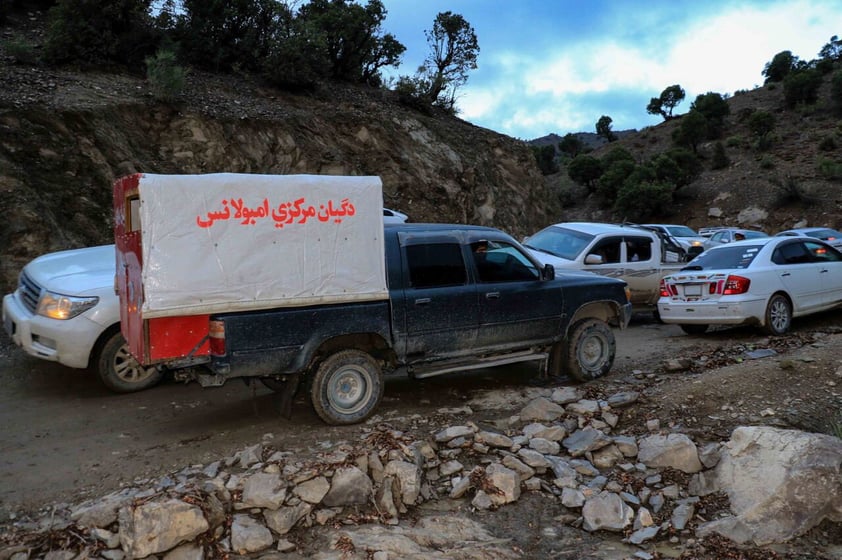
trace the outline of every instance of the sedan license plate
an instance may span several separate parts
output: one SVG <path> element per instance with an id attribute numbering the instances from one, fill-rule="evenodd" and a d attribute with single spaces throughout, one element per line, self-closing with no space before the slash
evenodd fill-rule
<path id="1" fill-rule="evenodd" d="M 688 297 L 700 297 L 702 293 L 702 284 L 686 284 L 684 287 L 684 295 Z"/>

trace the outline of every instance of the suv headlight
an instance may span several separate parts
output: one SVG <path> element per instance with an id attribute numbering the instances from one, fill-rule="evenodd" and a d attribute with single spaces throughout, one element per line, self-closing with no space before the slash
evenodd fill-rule
<path id="1" fill-rule="evenodd" d="M 44 291 L 41 296 L 36 311 L 37 314 L 50 318 L 60 320 L 67 320 L 75 317 L 87 310 L 95 306 L 99 301 L 99 297 L 85 297 L 67 296 L 53 293 L 48 291 Z"/>

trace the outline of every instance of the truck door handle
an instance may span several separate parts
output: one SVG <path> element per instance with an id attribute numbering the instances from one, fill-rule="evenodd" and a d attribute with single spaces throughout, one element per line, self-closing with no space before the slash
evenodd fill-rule
<path id="1" fill-rule="evenodd" d="M 790 273 L 786 272 L 781 274 L 782 277 L 789 277 L 790 275 Z"/>
<path id="2" fill-rule="evenodd" d="M 500 297 L 500 293 L 498 292 L 490 292 L 485 294 L 486 299 L 499 299 Z"/>
<path id="3" fill-rule="evenodd" d="M 414 303 L 417 305 L 425 305 L 430 303 L 431 302 L 431 298 L 417 298 Z"/>
<path id="4" fill-rule="evenodd" d="M 830 270 L 826 269 L 822 269 L 821 271 L 820 269 L 820 273 L 826 273 Z"/>

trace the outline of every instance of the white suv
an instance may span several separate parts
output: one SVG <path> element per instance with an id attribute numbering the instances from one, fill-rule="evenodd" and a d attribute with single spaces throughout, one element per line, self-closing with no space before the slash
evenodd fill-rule
<path id="1" fill-rule="evenodd" d="M 133 392 L 153 386 L 162 378 L 164 370 L 158 367 L 141 367 L 131 355 L 120 332 L 120 315 L 119 300 L 114 291 L 115 261 L 115 245 L 105 245 L 46 254 L 28 263 L 21 272 L 17 289 L 3 298 L 2 316 L 4 327 L 14 343 L 33 356 L 75 368 L 92 368 L 108 388 L 117 392 Z"/>

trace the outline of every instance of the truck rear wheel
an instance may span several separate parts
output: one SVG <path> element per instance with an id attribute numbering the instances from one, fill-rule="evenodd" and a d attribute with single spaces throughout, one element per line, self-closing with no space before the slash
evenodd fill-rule
<path id="1" fill-rule="evenodd" d="M 344 350 L 330 356 L 320 364 L 312 380 L 310 388 L 311 398 L 315 411 L 324 422 L 334 425 L 344 425 L 358 423 L 369 417 L 379 404 L 384 392 L 384 383 L 380 366 L 369 354 L 356 350 Z"/>
<path id="2" fill-rule="evenodd" d="M 611 369 L 615 356 L 616 343 L 614 335 L 610 327 L 604 322 L 598 319 L 585 319 L 575 324 L 570 330 L 566 342 L 563 364 L 565 373 L 577 380 L 583 382 L 600 377 L 605 374 Z"/>
<path id="3" fill-rule="evenodd" d="M 157 384 L 163 378 L 163 370 L 155 366 L 145 367 L 139 364 L 129 351 L 127 343 L 119 330 L 114 330 L 106 334 L 94 355 L 94 364 L 98 375 L 105 386 L 114 392 L 123 393 L 135 392 L 149 388 Z"/>

